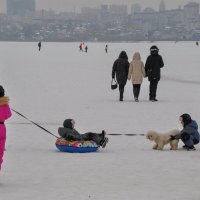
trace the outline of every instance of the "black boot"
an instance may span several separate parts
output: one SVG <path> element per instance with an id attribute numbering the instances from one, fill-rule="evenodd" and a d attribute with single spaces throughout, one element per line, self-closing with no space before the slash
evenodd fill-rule
<path id="1" fill-rule="evenodd" d="M 104 141 L 106 133 L 105 131 L 106 130 L 102 130 L 101 136 Z"/>
<path id="2" fill-rule="evenodd" d="M 194 146 L 189 146 L 185 149 L 188 151 L 192 150 L 196 150 Z"/>
<path id="3" fill-rule="evenodd" d="M 135 102 L 137 98 L 137 88 L 133 87 L 133 91 Z"/>
<path id="4" fill-rule="evenodd" d="M 106 137 L 105 136 L 104 140 L 101 141 L 100 145 L 102 148 L 106 148 L 105 147 L 108 142 L 108 138 Z"/>
<path id="5" fill-rule="evenodd" d="M 123 101 L 123 92 L 120 92 L 120 96 L 119 101 Z"/>

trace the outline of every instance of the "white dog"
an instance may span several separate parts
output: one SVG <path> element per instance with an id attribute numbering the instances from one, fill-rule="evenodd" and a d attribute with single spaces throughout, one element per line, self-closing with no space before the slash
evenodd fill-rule
<path id="1" fill-rule="evenodd" d="M 177 150 L 178 146 L 178 144 L 179 140 L 174 140 L 170 141 L 170 135 L 174 135 L 173 136 L 177 135 L 180 131 L 176 129 L 170 131 L 166 133 L 164 133 L 162 134 L 155 131 L 148 131 L 147 136 L 146 134 L 146 138 L 150 140 L 155 142 L 156 143 L 153 147 L 153 149 L 159 150 L 163 150 L 164 146 L 165 145 L 169 143 L 170 143 L 171 148 L 169 149 L 172 150 Z"/>

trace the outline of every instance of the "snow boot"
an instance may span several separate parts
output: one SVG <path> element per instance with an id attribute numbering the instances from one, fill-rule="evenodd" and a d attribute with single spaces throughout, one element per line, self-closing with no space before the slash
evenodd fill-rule
<path id="1" fill-rule="evenodd" d="M 138 98 L 135 98 L 135 102 L 139 102 Z"/>
<path id="2" fill-rule="evenodd" d="M 191 147 L 187 147 L 186 150 L 189 151 L 194 150 L 192 151 L 196 150 L 194 146 L 189 146 Z"/>
<path id="3" fill-rule="evenodd" d="M 101 134 L 100 134 L 102 138 L 103 141 L 105 139 L 106 131 L 104 130 L 103 129 Z"/>
<path id="4" fill-rule="evenodd" d="M 105 147 L 108 142 L 108 138 L 106 137 L 105 136 L 104 140 L 102 140 L 100 144 L 102 148 L 106 148 Z"/>

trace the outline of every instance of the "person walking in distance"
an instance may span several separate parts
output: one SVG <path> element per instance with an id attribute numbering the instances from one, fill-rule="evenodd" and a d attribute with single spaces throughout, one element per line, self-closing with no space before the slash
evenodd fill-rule
<path id="1" fill-rule="evenodd" d="M 88 50 L 88 46 L 86 44 L 85 49 L 86 54 Z"/>
<path id="2" fill-rule="evenodd" d="M 83 52 L 83 44 L 81 42 L 79 46 L 79 51 Z"/>
<path id="3" fill-rule="evenodd" d="M 137 52 L 133 55 L 133 59 L 131 63 L 130 64 L 129 69 L 128 80 L 131 80 L 132 77 L 133 90 L 134 98 L 136 102 L 139 102 L 138 98 L 140 93 L 140 90 L 143 79 L 146 75 L 145 74 L 145 70 L 143 62 L 141 61 L 141 57 L 139 52 Z"/>
<path id="4" fill-rule="evenodd" d="M 105 50 L 106 54 L 108 51 L 108 45 L 106 43 Z"/>
<path id="5" fill-rule="evenodd" d="M 5 148 L 6 136 L 6 127 L 4 123 L 5 121 L 6 120 L 12 116 L 11 111 L 8 104 L 9 102 L 9 101 L 8 97 L 5 97 L 4 94 L 4 89 L 1 85 L 0 87 L 0 169 L 1 171 L 1 167 L 3 162 L 3 157 Z"/>
<path id="6" fill-rule="evenodd" d="M 119 92 L 120 94 L 119 101 L 123 101 L 124 88 L 126 84 L 128 76 L 129 65 L 128 58 L 128 57 L 125 51 L 122 51 L 119 56 L 117 60 L 116 59 L 113 65 L 112 72 L 112 77 L 114 80 L 116 75 L 117 82 L 119 85 Z"/>
<path id="7" fill-rule="evenodd" d="M 41 40 L 38 44 L 39 52 L 41 49 Z"/>
<path id="8" fill-rule="evenodd" d="M 161 69 L 164 65 L 164 63 L 161 55 L 158 54 L 159 50 L 157 46 L 156 47 L 155 45 L 150 48 L 150 54 L 147 59 L 145 65 L 145 71 L 147 76 L 150 83 L 149 94 L 149 100 L 153 102 L 158 101 L 156 98 L 157 88 L 158 82 L 160 81 L 161 73 Z"/>

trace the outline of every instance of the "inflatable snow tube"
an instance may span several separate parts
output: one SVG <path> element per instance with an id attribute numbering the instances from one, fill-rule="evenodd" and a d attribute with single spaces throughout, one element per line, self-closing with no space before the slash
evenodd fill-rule
<path id="1" fill-rule="evenodd" d="M 97 151 L 99 147 L 95 142 L 90 140 L 91 141 L 86 141 L 82 140 L 78 141 L 69 141 L 62 138 L 58 138 L 60 139 L 57 139 L 56 144 L 57 149 L 61 151 L 61 152 L 78 153 L 82 153 L 95 152 Z"/>

